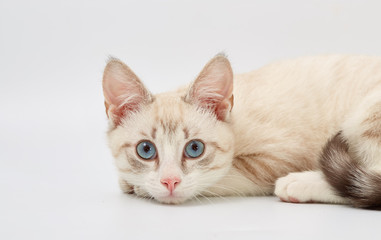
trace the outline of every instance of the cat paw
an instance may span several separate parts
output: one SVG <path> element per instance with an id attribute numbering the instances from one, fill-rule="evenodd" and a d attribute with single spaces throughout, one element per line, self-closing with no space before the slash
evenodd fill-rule
<path id="1" fill-rule="evenodd" d="M 280 178 L 276 181 L 274 194 L 285 202 L 298 203 L 311 203 L 316 201 L 314 197 L 316 189 L 316 181 L 320 180 L 313 174 L 309 172 L 303 172 L 301 173 L 291 173 L 284 177 Z"/>
<path id="2" fill-rule="evenodd" d="M 342 204 L 346 204 L 349 202 L 347 200 L 335 194 L 331 187 L 325 179 L 322 173 L 318 171 L 309 171 L 305 172 L 291 173 L 284 177 L 280 178 L 276 181 L 274 193 L 283 201 L 287 202 L 298 203 L 309 203 L 313 202 Z"/>

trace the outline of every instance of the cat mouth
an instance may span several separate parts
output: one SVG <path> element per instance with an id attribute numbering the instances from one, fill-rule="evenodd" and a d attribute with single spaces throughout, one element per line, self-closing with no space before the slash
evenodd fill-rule
<path id="1" fill-rule="evenodd" d="M 188 198 L 184 196 L 173 194 L 169 194 L 169 195 L 157 197 L 154 197 L 156 200 L 162 203 L 171 204 L 179 204 L 184 202 L 189 199 Z"/>

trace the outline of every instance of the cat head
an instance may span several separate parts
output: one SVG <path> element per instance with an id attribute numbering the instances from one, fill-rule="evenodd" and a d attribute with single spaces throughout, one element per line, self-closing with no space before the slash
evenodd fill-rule
<path id="1" fill-rule="evenodd" d="M 105 69 L 103 79 L 103 88 L 106 110 L 110 127 L 108 134 L 109 145 L 115 160 L 121 180 L 131 186 L 136 193 L 151 197 L 161 202 L 168 203 L 180 203 L 205 191 L 219 180 L 229 171 L 232 161 L 234 138 L 229 123 L 231 110 L 233 106 L 233 74 L 229 62 L 225 56 L 217 54 L 204 68 L 196 79 L 186 89 L 155 95 L 151 94 L 131 69 L 118 59 L 110 59 Z"/>

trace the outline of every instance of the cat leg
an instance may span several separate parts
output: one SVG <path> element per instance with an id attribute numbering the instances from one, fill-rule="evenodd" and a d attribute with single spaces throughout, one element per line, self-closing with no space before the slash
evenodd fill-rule
<path id="1" fill-rule="evenodd" d="M 298 202 L 304 202 L 313 201 L 335 203 L 348 203 L 357 207 L 381 209 L 381 191 L 379 186 L 381 186 L 381 89 L 375 89 L 372 93 L 368 94 L 363 100 L 346 119 L 342 126 L 342 131 L 336 134 L 324 147 L 320 161 L 322 172 L 312 172 L 292 173 L 280 179 L 276 182 L 275 194 L 285 201 Z"/>
<path id="2" fill-rule="evenodd" d="M 287 202 L 300 203 L 316 202 L 333 203 L 346 203 L 346 200 L 336 195 L 320 171 L 308 171 L 302 172 L 291 173 L 284 177 L 280 178 L 276 181 L 274 193 L 282 200 Z"/>

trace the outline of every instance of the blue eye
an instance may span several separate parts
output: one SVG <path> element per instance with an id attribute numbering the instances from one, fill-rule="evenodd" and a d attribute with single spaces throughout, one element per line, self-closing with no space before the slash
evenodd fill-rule
<path id="1" fill-rule="evenodd" d="M 201 156 L 204 151 L 204 145 L 201 141 L 197 140 L 192 140 L 186 145 L 185 150 L 185 155 L 190 158 L 196 158 L 200 156 Z"/>
<path id="2" fill-rule="evenodd" d="M 154 145 L 154 144 L 149 141 L 143 141 L 139 143 L 136 148 L 137 154 L 142 158 L 146 160 L 148 160 L 152 159 L 156 157 L 156 149 Z"/>

